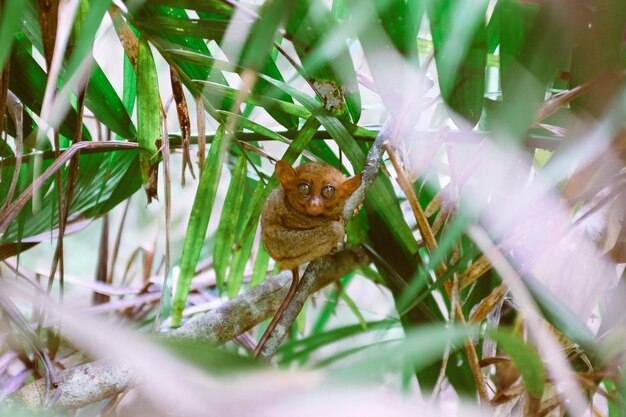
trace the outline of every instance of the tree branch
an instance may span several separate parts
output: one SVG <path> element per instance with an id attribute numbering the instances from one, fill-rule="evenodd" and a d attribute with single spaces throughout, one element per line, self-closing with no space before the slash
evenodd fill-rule
<path id="1" fill-rule="evenodd" d="M 167 337 L 214 343 L 224 343 L 245 332 L 272 316 L 281 304 L 288 290 L 291 279 L 291 272 L 287 271 L 277 276 L 269 278 L 260 285 L 208 312 L 189 321 L 179 328 L 168 333 Z M 57 398 L 54 407 L 58 409 L 70 409 L 79 408 L 121 393 L 133 383 L 136 373 L 132 363 L 124 361 L 114 363 L 109 360 L 99 360 L 58 372 L 58 385 L 50 394 L 49 398 Z M 317 278 L 310 289 L 312 293 L 335 281 L 357 268 L 369 262 L 366 251 L 361 247 L 346 249 L 326 258 L 322 265 L 316 270 Z M 16 403 L 23 403 L 30 408 L 42 408 L 45 404 L 45 381 L 40 379 L 22 388 L 0 403 L 3 407 Z"/>
<path id="2" fill-rule="evenodd" d="M 325 256 L 310 262 L 298 286 L 297 290 L 276 326 L 259 354 L 265 361 L 269 362 L 279 347 L 302 308 L 313 288 L 317 286 L 316 281 L 322 276 L 321 272 L 328 268 L 329 257 Z M 353 216 L 363 202 L 366 192 L 376 180 L 385 150 L 384 146 L 391 134 L 393 126 L 392 118 L 389 118 L 382 127 L 375 141 L 369 151 L 364 166 L 362 184 L 346 202 L 342 216 L 346 222 Z"/>

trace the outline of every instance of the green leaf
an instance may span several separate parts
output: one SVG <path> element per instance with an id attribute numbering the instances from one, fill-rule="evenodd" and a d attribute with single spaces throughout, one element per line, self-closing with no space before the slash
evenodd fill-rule
<path id="1" fill-rule="evenodd" d="M 218 114 L 224 117 L 224 121 L 225 120 L 232 117 L 239 129 L 246 129 L 256 133 L 269 139 L 285 143 L 289 143 L 289 140 L 278 133 L 259 124 L 249 119 L 238 114 L 233 113 L 226 111 L 217 111 Z"/>
<path id="2" fill-rule="evenodd" d="M 9 88 L 22 102 L 27 107 L 35 113 L 40 114 L 47 81 L 47 75 L 30 54 L 32 46 L 29 41 L 21 34 L 16 35 L 17 41 L 13 48 L 11 58 L 12 64 L 10 70 Z M 67 138 L 73 138 L 76 129 L 78 118 L 77 114 L 74 108 L 70 107 L 66 116 L 59 128 L 60 133 Z M 91 140 L 91 136 L 88 130 L 83 126 L 83 140 Z"/>
<path id="3" fill-rule="evenodd" d="M 420 22 L 424 10 L 422 9 L 423 5 L 416 2 L 407 2 L 403 0 L 374 0 L 374 3 L 378 17 L 383 28 L 397 51 L 410 61 L 415 61 L 417 58 L 417 44 L 416 40 Z M 417 10 L 410 10 L 415 9 L 420 8 Z"/>
<path id="4" fill-rule="evenodd" d="M 267 271 L 269 263 L 270 257 L 264 247 L 262 243 L 258 247 L 258 249 L 253 269 L 253 273 L 250 282 L 249 287 L 252 288 L 256 286 L 264 281 L 267 275 Z"/>
<path id="5" fill-rule="evenodd" d="M 10 54 L 12 45 L 14 40 L 14 36 L 19 27 L 24 9 L 28 2 L 24 1 L 11 1 L 4 2 L 1 12 L 0 29 L 0 45 L 3 45 L 0 49 L 0 68 L 4 68 L 5 63 Z"/>
<path id="6" fill-rule="evenodd" d="M 244 194 L 245 182 L 247 173 L 246 164 L 247 166 L 246 157 L 240 156 L 234 169 L 233 170 L 231 179 L 222 210 L 220 220 L 216 234 L 216 239 L 213 257 L 213 261 L 216 277 L 217 287 L 221 294 L 223 290 L 225 281 L 226 271 L 232 250 L 237 222 L 241 214 L 241 210 Z"/>
<path id="7" fill-rule="evenodd" d="M 227 17 L 229 17 L 232 13 L 232 6 L 225 2 L 213 0 L 152 0 L 151 4 L 159 5 L 182 9 L 193 10 L 200 12 L 206 12 Z"/>
<path id="8" fill-rule="evenodd" d="M 244 103 L 260 106 L 268 110 L 278 110 L 294 116 L 307 119 L 310 115 L 310 112 L 298 105 L 273 98 L 264 96 L 260 96 L 253 93 L 246 95 Z M 213 101 L 218 98 L 235 99 L 239 94 L 238 90 L 208 81 L 204 81 L 194 80 L 194 84 L 196 84 L 204 96 Z"/>
<path id="9" fill-rule="evenodd" d="M 228 47 L 222 47 L 231 62 L 238 62 L 243 67 L 248 68 L 256 72 L 261 72 L 275 79 L 284 80 L 271 54 L 274 42 L 280 23 L 290 15 L 292 9 L 293 1 L 289 0 L 276 0 L 265 2 L 261 7 L 258 18 L 253 23 L 247 38 L 241 49 L 238 60 L 232 58 Z M 278 98 L 282 100 L 291 102 L 291 98 L 262 79 L 257 79 L 253 89 L 256 94 Z M 270 111 L 271 115 L 282 125 L 289 129 L 297 128 L 299 122 L 295 117 L 286 115 L 280 112 Z"/>
<path id="10" fill-rule="evenodd" d="M 343 152 L 345 152 L 356 172 L 361 171 L 365 160 L 365 153 L 358 145 L 341 121 L 323 108 L 319 102 L 317 102 L 306 94 L 291 86 L 276 80 L 271 79 L 268 77 L 260 76 L 287 93 L 304 106 L 309 112 L 315 116 L 337 143 Z"/>
<path id="11" fill-rule="evenodd" d="M 353 337 L 362 333 L 380 330 L 385 331 L 398 326 L 398 321 L 393 319 L 367 322 L 365 327 L 359 324 L 345 326 L 307 337 L 287 342 L 279 350 L 280 357 L 279 362 L 284 363 L 298 359 L 328 345 L 339 342 L 344 339 L 349 337 Z"/>
<path id="12" fill-rule="evenodd" d="M 489 337 L 493 338 L 498 344 L 498 347 L 510 356 L 523 378 L 526 390 L 538 399 L 542 399 L 546 374 L 541 357 L 533 347 L 522 340 L 520 336 L 503 330 L 499 331 L 489 332 Z"/>
<path id="13" fill-rule="evenodd" d="M 138 140 L 140 148 L 139 154 L 139 158 L 142 180 L 144 184 L 148 182 L 152 166 L 157 163 L 158 153 L 158 149 L 155 142 L 161 138 L 160 99 L 158 81 L 154 59 L 148 43 L 143 36 L 139 40 L 137 63 L 137 106 Z"/>
<path id="14" fill-rule="evenodd" d="M 605 79 L 598 84 L 588 93 L 571 102 L 573 110 L 586 116 L 590 114 L 599 119 L 622 90 L 625 83 L 624 77 L 615 77 L 607 79 L 606 74 L 618 73 L 622 68 L 621 58 L 620 54 L 623 50 L 624 24 L 626 20 L 626 2 L 619 0 L 608 0 L 595 4 L 594 13 L 590 13 L 588 28 L 579 34 L 572 52 L 571 79 L 570 88 L 574 88 L 601 76 Z"/>
<path id="15" fill-rule="evenodd" d="M 180 32 L 173 34 L 168 34 L 158 30 L 153 30 L 157 27 L 150 23 L 155 19 L 162 18 L 172 20 L 189 20 L 186 10 L 163 7 L 157 7 L 147 2 L 138 14 L 138 19 L 144 19 L 147 25 L 146 30 L 154 29 L 150 32 L 151 43 L 162 52 L 167 49 L 180 48 L 196 52 L 205 56 L 212 56 L 204 40 L 189 36 L 181 36 Z M 186 62 L 180 62 L 175 60 L 170 64 L 175 64 L 180 76 L 181 80 L 196 96 L 200 93 L 192 90 L 192 86 L 190 80 L 208 80 L 223 85 L 228 85 L 227 80 L 220 71 L 213 71 L 209 68 L 199 67 Z M 217 108 L 231 110 L 233 105 L 233 101 L 219 97 L 215 99 L 211 98 L 209 103 L 212 107 Z M 131 19 L 132 23 L 136 23 L 136 19 Z M 216 16 L 223 20 L 223 16 Z M 166 58 L 168 54 L 163 54 Z M 176 28 L 172 29 L 176 32 Z"/>
<path id="16" fill-rule="evenodd" d="M 341 291 L 340 297 L 347 305 L 352 313 L 354 314 L 364 331 L 367 331 L 367 325 L 366 321 L 360 311 L 358 307 L 352 298 L 348 295 L 346 291 Z"/>
<path id="17" fill-rule="evenodd" d="M 430 3 L 429 12 L 436 64 L 441 92 L 445 102 L 453 112 L 450 116 L 460 128 L 468 127 L 472 128 L 477 124 L 482 112 L 485 84 L 485 71 L 487 60 L 486 27 L 485 20 L 488 1 L 484 0 L 469 2 L 461 0 L 435 0 Z M 461 121 L 457 118 L 456 113 L 462 117 Z"/>
<path id="18" fill-rule="evenodd" d="M 85 106 L 91 110 L 97 119 L 111 130 L 125 139 L 131 140 L 135 140 L 137 136 L 137 132 L 128 112 L 108 79 L 100 67 L 94 61 L 90 81 L 87 87 L 85 98 Z M 124 90 L 124 95 L 131 95 L 134 101 L 136 87 L 134 83 L 130 85 L 128 90 Z M 136 83 L 136 76 L 131 66 L 134 79 Z"/>
<path id="19" fill-rule="evenodd" d="M 522 3 L 511 0 L 503 0 L 498 2 L 492 18 L 500 21 L 499 27 L 500 49 L 500 65 L 502 92 L 504 100 L 514 100 L 515 85 L 520 79 L 515 79 L 516 68 L 521 57 L 522 50 L 527 37 L 532 27 L 538 8 L 538 4 L 528 3 Z"/>
<path id="20" fill-rule="evenodd" d="M 176 291 L 173 303 L 172 318 L 172 326 L 176 328 L 180 325 L 185 304 L 190 288 L 207 230 L 212 211 L 226 151 L 229 145 L 230 139 L 224 135 L 224 128 L 220 124 L 210 148 L 208 157 L 203 168 L 194 200 L 189 220 L 181 257 L 179 277 L 176 284 Z"/>
<path id="21" fill-rule="evenodd" d="M 341 45 L 332 45 L 332 49 L 315 51 L 321 47 L 325 48 L 324 40 L 328 35 L 338 28 L 338 23 L 321 2 L 314 0 L 294 0 L 292 15 L 286 26 L 287 35 L 293 40 L 293 44 L 300 59 L 307 77 L 320 99 L 333 114 L 348 121 L 358 122 L 361 112 L 361 101 L 353 63 L 348 49 L 344 39 L 336 39 Z"/>
<path id="22" fill-rule="evenodd" d="M 131 115 L 133 111 L 135 103 L 137 78 L 136 73 L 130 60 L 126 54 L 124 54 L 123 67 L 123 95 L 122 102 L 123 100 L 123 105 L 128 114 Z"/>
<path id="23" fill-rule="evenodd" d="M 501 40 L 503 59 L 503 105 L 494 119 L 499 122 L 495 128 L 504 139 L 509 138 L 519 142 L 523 141 L 534 121 L 539 107 L 544 101 L 547 86 L 553 82 L 560 69 L 569 67 L 572 49 L 578 33 L 588 26 L 587 7 L 581 3 L 572 3 L 565 16 L 559 2 L 543 2 L 538 7 L 534 4 L 523 4 L 522 10 L 511 0 L 506 0 L 506 6 L 511 7 L 503 17 L 501 24 Z M 506 55 L 514 56 L 517 52 L 518 59 L 508 61 L 512 64 L 506 69 Z"/>
<path id="24" fill-rule="evenodd" d="M 141 186 L 138 165 L 138 153 L 135 149 L 122 151 L 109 151 L 105 153 L 92 154 L 84 153 L 79 158 L 79 168 L 75 183 L 75 190 L 70 211 L 70 218 L 93 218 L 106 213 L 138 190 Z M 51 228 L 57 227 L 58 217 L 50 218 L 50 212 L 57 206 L 56 193 L 51 191 L 54 183 L 51 179 L 42 186 L 42 193 L 41 210 L 34 213 L 28 204 L 21 210 L 22 233 L 23 239 L 28 242 L 37 242 L 50 239 L 46 234 Z M 20 187 L 18 191 L 23 191 L 24 187 L 32 182 L 32 167 L 29 162 L 23 165 L 20 171 Z M 13 222 L 0 240 L 5 243 L 18 241 L 19 227 L 18 222 Z M 67 183 L 68 169 L 64 167 L 61 171 L 63 187 Z M 47 168 L 55 157 L 51 156 L 43 160 L 43 169 Z M 13 170 L 13 166 L 3 166 L 2 172 L 3 177 Z"/>

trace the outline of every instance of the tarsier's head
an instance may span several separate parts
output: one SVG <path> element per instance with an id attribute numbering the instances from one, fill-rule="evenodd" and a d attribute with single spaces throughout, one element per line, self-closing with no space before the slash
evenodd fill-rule
<path id="1" fill-rule="evenodd" d="M 362 173 L 348 179 L 338 170 L 324 163 L 314 162 L 309 162 L 294 168 L 286 162 L 281 160 L 276 163 L 276 175 L 284 189 L 287 200 L 292 207 L 300 213 L 312 216 L 322 216 L 335 218 L 341 215 L 345 201 L 361 184 Z"/>

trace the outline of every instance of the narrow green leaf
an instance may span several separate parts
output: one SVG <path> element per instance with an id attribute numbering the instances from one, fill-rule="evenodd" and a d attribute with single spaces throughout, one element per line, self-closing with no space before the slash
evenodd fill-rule
<path id="1" fill-rule="evenodd" d="M 227 2 L 211 0 L 154 0 L 150 2 L 159 5 L 190 10 L 195 10 L 199 12 L 205 12 L 228 17 L 232 14 L 232 6 L 227 3 Z"/>
<path id="2" fill-rule="evenodd" d="M 293 5 L 293 11 L 286 27 L 287 34 L 293 41 L 294 46 L 303 66 L 309 82 L 313 84 L 316 93 L 327 109 L 337 116 L 347 121 L 358 122 L 361 112 L 361 101 L 353 63 L 347 46 L 344 39 L 340 39 L 341 45 L 333 47 L 332 56 L 314 51 L 322 45 L 324 38 L 334 31 L 338 29 L 339 24 L 322 3 L 316 0 L 296 0 Z M 318 59 L 308 60 L 312 54 L 319 56 L 324 56 L 324 60 Z"/>
<path id="3" fill-rule="evenodd" d="M 210 40 L 221 41 L 227 29 L 228 30 L 240 35 L 247 33 L 250 25 L 249 21 L 234 19 L 230 20 L 216 19 L 195 19 L 164 16 L 153 16 L 144 18 L 137 18 L 133 20 L 133 24 L 141 31 L 156 35 L 171 35 Z"/>
<path id="4" fill-rule="evenodd" d="M 538 399 L 542 399 L 546 374 L 541 357 L 535 349 L 530 345 L 524 342 L 519 335 L 501 330 L 488 333 L 490 337 L 498 343 L 498 347 L 510 356 L 523 378 L 526 390 Z"/>
<path id="5" fill-rule="evenodd" d="M 75 183 L 75 190 L 69 215 L 73 217 L 92 218 L 104 214 L 134 193 L 141 187 L 138 165 L 138 153 L 136 149 L 123 151 L 111 151 L 106 153 L 92 154 L 82 154 L 79 159 L 79 168 Z M 33 241 L 47 240 L 45 233 L 58 226 L 57 222 L 58 218 L 51 219 L 49 213 L 57 204 L 53 186 L 54 182 L 50 181 L 42 186 L 42 209 L 34 213 L 28 204 L 21 210 L 23 214 L 20 218 L 23 223 L 22 233 L 24 238 Z M 18 225 L 14 221 L 9 227 L 0 240 L 4 242 L 18 242 Z M 32 180 L 32 166 L 26 164 L 20 171 L 20 188 L 28 185 Z M 66 167 L 61 172 L 63 185 L 67 180 L 68 171 Z M 44 169 L 48 167 L 54 157 L 42 160 Z M 6 165 L 2 170 L 3 174 L 14 168 Z M 38 240 L 32 237 L 42 235 Z"/>
<path id="6" fill-rule="evenodd" d="M 524 43 L 532 27 L 538 8 L 538 4 L 526 3 L 522 3 L 511 0 L 503 0 L 498 2 L 494 11 L 494 20 L 498 16 L 499 23 L 500 53 L 500 65 L 502 93 L 504 100 L 514 100 L 515 84 L 520 80 L 515 78 L 516 67 L 519 63 Z"/>
<path id="7" fill-rule="evenodd" d="M 417 56 L 417 44 L 416 39 L 420 21 L 423 14 L 424 10 L 411 10 L 412 5 L 404 0 L 375 0 L 374 3 L 381 25 L 392 42 L 394 47 L 408 60 L 416 60 Z"/>
<path id="8" fill-rule="evenodd" d="M 252 288 L 256 286 L 264 281 L 267 275 L 267 271 L 269 263 L 270 257 L 264 247 L 262 243 L 260 243 L 258 249 L 257 254 L 254 265 L 252 277 L 250 281 L 249 287 Z"/>
<path id="9" fill-rule="evenodd" d="M 397 319 L 384 320 L 367 322 L 365 328 L 361 325 L 350 325 L 334 329 L 308 337 L 287 342 L 279 349 L 280 357 L 279 362 L 284 363 L 298 359 L 304 355 L 307 355 L 316 350 L 322 347 L 365 332 L 372 332 L 377 330 L 381 330 L 385 331 L 392 328 L 397 327 L 399 323 Z"/>
<path id="10" fill-rule="evenodd" d="M 268 110 L 279 110 L 291 115 L 306 119 L 310 116 L 310 112 L 298 105 L 269 97 L 260 96 L 253 93 L 246 96 L 244 102 L 250 104 L 260 106 Z M 208 81 L 193 80 L 206 97 L 213 100 L 222 97 L 230 99 L 234 99 L 240 94 L 238 90 Z"/>
<path id="11" fill-rule="evenodd" d="M 136 73 L 128 56 L 124 53 L 123 74 L 123 95 L 122 99 L 123 105 L 127 112 L 127 114 L 132 115 L 135 103 L 137 84 L 137 78 Z"/>
<path id="12" fill-rule="evenodd" d="M 90 109 L 97 119 L 111 130 L 125 139 L 130 140 L 135 140 L 137 135 L 136 129 L 127 110 L 108 79 L 98 64 L 94 61 L 90 81 L 87 87 L 85 99 L 85 106 Z M 132 95 L 134 101 L 136 89 L 136 75 L 131 65 L 133 76 L 133 83 L 128 86 L 128 90 L 124 89 L 124 95 Z M 127 59 L 126 54 L 124 59 Z M 132 106 L 130 110 L 132 113 Z"/>
<path id="13" fill-rule="evenodd" d="M 325 128 L 337 143 L 350 161 L 356 172 L 361 171 L 365 160 L 365 153 L 358 145 L 341 121 L 323 108 L 321 104 L 306 94 L 287 84 L 264 76 L 260 76 L 287 93 L 304 106 L 310 113 L 314 115 Z"/>
<path id="14" fill-rule="evenodd" d="M 216 239 L 213 257 L 213 262 L 216 275 L 217 288 L 221 293 L 224 289 L 225 277 L 235 237 L 235 230 L 238 220 L 241 215 L 241 210 L 244 194 L 242 191 L 245 187 L 245 183 L 247 172 L 247 163 L 245 157 L 240 156 L 234 169 L 224 203 L 220 220 L 216 234 Z"/>
<path id="15" fill-rule="evenodd" d="M 155 64 L 150 47 L 144 36 L 139 39 L 137 63 L 137 110 L 138 132 L 138 140 L 140 148 L 139 157 L 142 179 L 144 184 L 149 180 L 151 167 L 157 162 L 158 154 L 158 149 L 155 142 L 160 139 L 161 135 L 160 126 L 160 99 L 158 81 Z"/>
<path id="16" fill-rule="evenodd" d="M 331 11 L 332 16 L 339 20 L 347 20 L 350 15 L 350 9 L 347 0 L 333 0 L 332 4 Z"/>
<path id="17" fill-rule="evenodd" d="M 499 108 L 494 119 L 498 123 L 495 129 L 501 132 L 500 137 L 513 139 L 520 143 L 526 138 L 528 130 L 532 125 L 537 114 L 538 109 L 544 101 L 547 87 L 553 82 L 560 69 L 570 67 L 572 50 L 578 36 L 585 32 L 589 22 L 587 15 L 589 10 L 585 3 L 567 3 L 559 1 L 543 2 L 538 5 L 531 3 L 523 3 L 521 9 L 511 0 L 506 0 L 506 5 L 511 6 L 510 13 L 501 21 L 501 36 L 503 75 L 503 106 Z M 514 55 L 518 47 L 518 59 L 509 59 L 510 72 L 506 66 L 506 55 Z M 509 43 L 509 37 L 515 41 Z M 507 43 L 514 48 L 509 49 Z"/>
<path id="18" fill-rule="evenodd" d="M 364 331 L 367 331 L 367 325 L 366 321 L 360 311 L 358 307 L 352 298 L 348 295 L 346 291 L 341 291 L 340 296 L 342 300 L 346 303 L 350 310 L 355 316 Z"/>
<path id="19" fill-rule="evenodd" d="M 571 77 L 570 89 L 591 81 L 600 76 L 604 76 L 605 80 L 586 94 L 574 100 L 571 104 L 574 111 L 583 114 L 585 118 L 590 114 L 599 119 L 622 90 L 625 83 L 624 77 L 615 77 L 609 80 L 606 79 L 606 74 L 618 73 L 623 68 L 620 56 L 623 50 L 624 30 L 626 19 L 626 3 L 622 0 L 608 0 L 595 4 L 594 13 L 589 13 L 590 17 L 587 29 L 579 34 L 572 52 Z"/>
<path id="20" fill-rule="evenodd" d="M 272 49 L 273 42 L 278 30 L 280 23 L 290 16 L 294 1 L 288 0 L 274 0 L 263 3 L 258 13 L 259 17 L 254 22 L 251 27 L 246 41 L 242 46 L 239 59 L 237 60 L 241 66 L 249 68 L 257 72 L 261 71 L 267 60 Z"/>
<path id="21" fill-rule="evenodd" d="M 271 54 L 280 23 L 287 19 L 291 13 L 294 1 L 288 0 L 275 0 L 263 3 L 259 12 L 259 16 L 252 25 L 246 41 L 243 45 L 238 59 L 232 59 L 227 48 L 223 48 L 230 61 L 239 62 L 242 67 L 249 68 L 256 72 L 261 72 L 275 79 L 284 80 Z M 256 94 L 278 98 L 285 101 L 291 101 L 291 98 L 262 79 L 257 79 L 253 89 Z M 299 122 L 295 117 L 286 115 L 280 112 L 270 111 L 270 113 L 279 123 L 287 128 L 297 128 Z"/>
<path id="22" fill-rule="evenodd" d="M 3 45 L 0 49 L 0 68 L 4 68 L 5 63 L 10 54 L 12 46 L 14 40 L 14 36 L 17 31 L 22 20 L 22 14 L 27 3 L 29 2 L 10 0 L 6 2 L 5 1 L 1 11 L 0 30 L 0 45 Z"/>
<path id="23" fill-rule="evenodd" d="M 285 143 L 289 143 L 289 140 L 278 133 L 259 124 L 249 119 L 238 114 L 220 110 L 216 113 L 224 117 L 224 121 L 228 118 L 232 118 L 236 121 L 236 125 L 241 129 L 246 129 L 268 138 L 269 139 L 274 140 Z"/>
<path id="24" fill-rule="evenodd" d="M 174 34 L 168 34 L 162 31 L 157 31 L 153 30 L 151 33 L 151 42 L 161 51 L 172 48 L 180 47 L 183 49 L 196 52 L 206 56 L 212 56 L 205 41 L 199 38 L 183 35 L 173 27 Z M 189 89 L 191 88 L 189 80 L 208 80 L 223 85 L 228 86 L 228 82 L 220 71 L 214 71 L 209 68 L 199 67 L 186 62 L 174 61 L 175 65 L 179 70 L 179 76 Z M 155 27 L 151 22 L 155 19 L 163 18 L 178 21 L 190 20 L 186 10 L 181 9 L 155 6 L 150 3 L 145 3 L 137 17 L 144 20 L 148 24 L 147 30 Z M 231 110 L 233 105 L 233 101 L 229 99 L 221 97 L 209 99 L 210 107 Z M 226 19 L 221 15 L 213 17 L 228 23 L 230 19 Z M 200 17 L 205 12 L 199 12 Z M 200 93 L 194 91 L 194 95 Z M 134 19 L 131 23 L 135 23 Z"/>
<path id="25" fill-rule="evenodd" d="M 226 151 L 229 145 L 229 138 L 225 137 L 223 128 L 220 124 L 217 131 L 213 142 L 210 147 L 209 154 L 204 166 L 192 207 L 182 252 L 180 271 L 176 286 L 176 291 L 173 303 L 172 322 L 172 327 L 178 327 L 182 319 L 182 314 L 192 281 L 205 237 L 212 211 Z"/>
<path id="26" fill-rule="evenodd" d="M 17 41 L 11 53 L 11 59 L 12 63 L 10 71 L 9 89 L 20 98 L 23 104 L 35 113 L 40 114 L 47 81 L 47 75 L 41 67 L 32 56 L 30 52 L 33 45 L 30 42 L 22 33 L 16 35 Z M 59 128 L 60 133 L 64 136 L 73 139 L 78 119 L 77 114 L 74 108 L 70 107 L 66 116 Z M 91 140 L 91 136 L 87 128 L 83 126 L 83 140 Z"/>
<path id="27" fill-rule="evenodd" d="M 484 93 L 485 71 L 487 60 L 486 27 L 485 19 L 488 1 L 484 0 L 472 2 L 465 2 L 461 0 L 435 0 L 430 3 L 429 14 L 435 54 L 435 58 L 441 92 L 446 103 L 453 112 L 450 116 L 459 127 L 473 127 L 478 123 L 482 110 Z M 461 116 L 465 120 L 458 120 L 457 115 Z"/>

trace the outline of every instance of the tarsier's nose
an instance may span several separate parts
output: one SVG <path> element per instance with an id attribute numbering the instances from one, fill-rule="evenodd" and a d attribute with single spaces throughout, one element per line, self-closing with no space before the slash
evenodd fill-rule
<path id="1" fill-rule="evenodd" d="M 315 198 L 311 200 L 307 206 L 307 213 L 310 215 L 316 216 L 321 214 L 323 212 L 324 208 L 322 203 L 319 198 Z"/>

